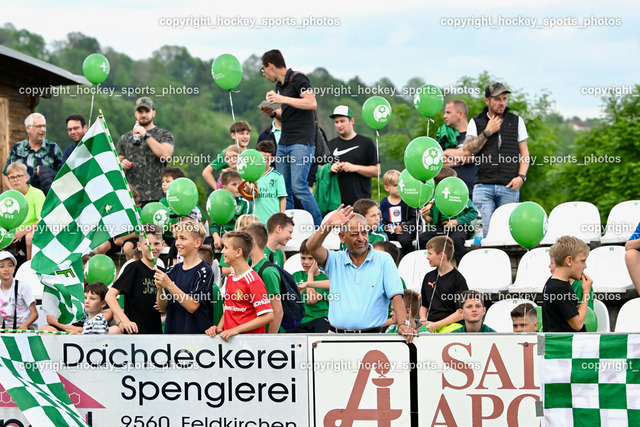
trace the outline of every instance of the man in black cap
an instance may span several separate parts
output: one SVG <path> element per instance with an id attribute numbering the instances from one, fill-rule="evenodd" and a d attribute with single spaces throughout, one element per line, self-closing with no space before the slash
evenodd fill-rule
<path id="1" fill-rule="evenodd" d="M 331 172 L 339 174 L 339 186 L 343 204 L 352 206 L 359 199 L 371 199 L 371 178 L 378 176 L 379 162 L 375 145 L 370 138 L 357 134 L 353 128 L 354 122 L 353 113 L 347 105 L 338 105 L 330 116 L 334 121 L 335 128 L 339 136 L 328 142 L 333 162 L 331 166 Z"/>
<path id="2" fill-rule="evenodd" d="M 174 140 L 170 131 L 155 126 L 153 120 L 156 114 L 154 102 L 148 97 L 142 97 L 136 100 L 134 113 L 136 120 L 133 130 L 122 135 L 117 146 L 118 157 L 121 163 L 128 181 L 137 191 L 139 195 L 138 203 L 142 206 L 150 202 L 156 202 L 164 197 L 162 186 L 161 173 L 172 155 L 174 148 Z"/>
<path id="3" fill-rule="evenodd" d="M 467 134 L 463 148 L 456 155 L 474 155 L 477 166 L 476 181 L 473 192 L 473 200 L 482 216 L 484 238 L 487 234 L 492 214 L 496 208 L 502 205 L 519 201 L 519 191 L 526 180 L 529 163 L 529 153 L 527 143 L 528 136 L 524 120 L 510 111 L 507 105 L 507 94 L 512 93 L 501 83 L 493 82 L 485 90 L 485 107 L 482 112 L 471 119 L 467 129 Z"/>

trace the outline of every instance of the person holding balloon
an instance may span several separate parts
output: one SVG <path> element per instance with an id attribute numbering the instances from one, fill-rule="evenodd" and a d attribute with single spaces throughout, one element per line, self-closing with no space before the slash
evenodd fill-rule
<path id="1" fill-rule="evenodd" d="M 13 191 L 18 192 L 23 196 L 26 203 L 24 207 L 23 219 L 15 231 L 15 236 L 11 243 L 16 245 L 16 250 L 24 250 L 27 260 L 31 260 L 32 244 L 32 239 L 37 221 L 40 219 L 41 212 L 45 199 L 44 193 L 39 189 L 30 185 L 28 182 L 30 178 L 27 172 L 27 168 L 23 163 L 15 162 L 9 165 L 6 170 L 8 178 L 12 183 L 14 187 Z M 5 197 L 9 193 L 4 193 Z M 1 225 L 8 225 L 3 223 Z"/>
<path id="2" fill-rule="evenodd" d="M 270 104 L 282 104 L 277 110 L 267 107 L 261 107 L 262 112 L 269 117 L 281 119 L 282 131 L 276 154 L 276 168 L 282 175 L 285 181 L 287 196 L 286 208 L 294 209 L 294 196 L 299 200 L 305 210 L 312 214 L 315 226 L 319 226 L 322 221 L 322 216 L 319 208 L 308 186 L 308 177 L 311 166 L 314 162 L 315 144 L 315 117 L 314 112 L 318 106 L 309 79 L 304 74 L 287 69 L 285 61 L 281 52 L 275 49 L 264 53 L 261 59 L 263 76 L 269 81 L 276 84 L 275 91 L 267 92 L 266 99 Z"/>
<path id="3" fill-rule="evenodd" d="M 555 265 L 555 271 L 550 279 L 546 283 L 543 289 L 542 318 L 543 332 L 587 332 L 586 323 L 588 307 L 588 301 L 593 281 L 584 271 L 589 253 L 589 246 L 581 240 L 573 236 L 562 236 L 556 241 L 553 251 L 553 257 Z M 577 280 L 582 280 L 582 299 L 578 299 L 570 283 L 570 279 Z"/>
<path id="4" fill-rule="evenodd" d="M 569 280 L 579 302 L 582 298 L 582 280 L 577 280 L 571 279 Z M 553 253 L 555 245 L 552 245 L 549 249 L 550 262 L 549 267 L 552 277 L 556 270 L 556 266 Z M 593 289 L 591 289 L 588 297 L 587 304 L 588 308 L 592 310 L 594 309 L 594 298 Z"/>
<path id="5" fill-rule="evenodd" d="M 161 185 L 161 172 L 174 152 L 174 138 L 170 131 L 155 126 L 154 121 L 156 114 L 155 104 L 150 97 L 142 97 L 136 100 L 134 112 L 136 122 L 132 130 L 122 135 L 119 140 L 117 146 L 118 158 L 124 170 L 128 182 L 136 187 L 139 193 L 139 203 L 142 207 L 149 203 L 159 201 L 163 196 Z"/>
<path id="6" fill-rule="evenodd" d="M 248 122 L 244 121 L 235 121 L 230 127 L 230 136 L 233 142 L 231 143 L 239 149 L 233 153 L 227 153 L 230 147 L 225 147 L 210 164 L 206 166 L 202 172 L 202 176 L 210 187 L 214 190 L 220 187 L 213 174 L 213 173 L 230 167 L 230 156 L 235 156 L 236 160 L 239 154 L 247 149 L 250 139 L 251 128 Z"/>

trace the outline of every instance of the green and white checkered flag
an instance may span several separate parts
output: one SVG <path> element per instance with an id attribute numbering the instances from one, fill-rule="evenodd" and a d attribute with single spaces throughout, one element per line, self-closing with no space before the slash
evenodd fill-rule
<path id="1" fill-rule="evenodd" d="M 59 171 L 46 197 L 33 239 L 34 252 L 31 265 L 44 285 L 43 306 L 46 312 L 58 318 L 61 323 L 67 324 L 81 317 L 84 297 L 82 265 L 81 256 L 113 237 L 133 231 L 138 223 L 133 201 L 103 117 L 99 117 Z"/>
<path id="2" fill-rule="evenodd" d="M 83 420 L 73 405 L 56 372 L 52 369 L 51 362 L 40 336 L 23 334 L 16 335 L 3 335 L 0 339 L 0 379 L 1 383 L 31 425 L 40 427 L 77 426 L 88 426 Z"/>
<path id="3" fill-rule="evenodd" d="M 540 362 L 540 370 L 544 411 L 543 425 L 552 426 L 586 426 L 590 427 L 607 426 L 640 426 L 640 335 L 594 334 L 546 334 L 544 338 L 544 356 Z"/>

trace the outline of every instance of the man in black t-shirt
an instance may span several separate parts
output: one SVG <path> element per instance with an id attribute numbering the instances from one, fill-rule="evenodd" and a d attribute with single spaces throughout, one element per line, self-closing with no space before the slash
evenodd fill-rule
<path id="1" fill-rule="evenodd" d="M 343 205 L 353 205 L 358 199 L 371 199 L 371 178 L 378 176 L 379 168 L 379 162 L 375 145 L 370 138 L 358 134 L 353 130 L 354 121 L 353 114 L 350 108 L 344 105 L 336 106 L 330 117 L 334 120 L 334 124 L 339 136 L 328 143 L 332 158 L 331 172 L 339 174 L 339 186 Z"/>
<path id="2" fill-rule="evenodd" d="M 315 225 L 319 226 L 322 220 L 321 212 L 307 184 L 307 180 L 311 166 L 314 160 L 315 148 L 315 130 L 314 111 L 317 105 L 314 93 L 309 80 L 305 74 L 287 68 L 281 52 L 277 50 L 272 50 L 264 53 L 261 59 L 262 63 L 262 72 L 265 78 L 271 82 L 276 83 L 275 90 L 267 93 L 266 100 L 272 104 L 282 104 L 277 110 L 267 107 L 261 107 L 263 114 L 280 120 L 282 124 L 282 131 L 276 154 L 276 170 L 284 176 L 287 193 L 287 209 L 294 209 L 294 197 L 299 200 L 305 210 L 312 214 Z"/>

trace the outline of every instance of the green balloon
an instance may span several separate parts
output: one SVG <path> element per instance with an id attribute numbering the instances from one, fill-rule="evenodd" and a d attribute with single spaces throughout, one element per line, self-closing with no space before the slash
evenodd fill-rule
<path id="1" fill-rule="evenodd" d="M 170 185 L 167 191 L 167 201 L 172 211 L 181 216 L 187 215 L 193 210 L 197 203 L 199 197 L 197 187 L 189 178 L 182 177 L 173 181 Z"/>
<path id="2" fill-rule="evenodd" d="M 548 224 L 548 218 L 544 209 L 535 202 L 528 201 L 520 204 L 513 210 L 509 218 L 509 227 L 511 235 L 518 244 L 526 248 L 531 248 L 537 246 L 542 240 L 547 232 Z"/>
<path id="3" fill-rule="evenodd" d="M 383 129 L 388 123 L 391 117 L 392 111 L 390 104 L 385 98 L 378 96 L 372 96 L 364 102 L 362 109 L 362 114 L 364 122 L 370 127 L 375 130 Z"/>
<path id="4" fill-rule="evenodd" d="M 87 283 L 101 282 L 108 286 L 111 285 L 115 277 L 116 271 L 115 265 L 112 259 L 106 255 L 100 254 L 90 258 L 86 265 L 84 273 Z"/>
<path id="5" fill-rule="evenodd" d="M 438 143 L 433 138 L 422 136 L 411 141 L 405 149 L 404 160 L 406 168 L 413 177 L 421 181 L 426 181 L 435 177 L 440 171 L 442 167 L 444 158 L 442 149 Z"/>
<path id="6" fill-rule="evenodd" d="M 433 178 L 425 183 L 416 179 L 405 169 L 401 174 L 398 180 L 398 189 L 401 199 L 409 206 L 415 208 L 419 208 L 425 205 L 432 197 L 434 189 L 434 183 Z"/>
<path id="7" fill-rule="evenodd" d="M 222 88 L 228 90 L 235 89 L 241 81 L 243 76 L 243 72 L 242 67 L 238 59 L 234 56 L 230 54 L 222 54 L 213 61 L 211 70 L 212 76 L 216 84 Z"/>
<path id="8" fill-rule="evenodd" d="M 441 213 L 449 217 L 453 217 L 459 214 L 467 205 L 469 198 L 468 188 L 464 182 L 460 178 L 454 177 L 446 177 L 436 186 L 435 193 L 435 204 Z"/>
<path id="9" fill-rule="evenodd" d="M 7 230 L 3 228 L 0 228 L 0 249 L 4 249 L 5 248 L 11 244 L 15 236 L 15 230 Z"/>
<path id="10" fill-rule="evenodd" d="M 211 193 L 207 199 L 206 208 L 211 220 L 217 224 L 222 225 L 227 224 L 234 216 L 236 212 L 236 200 L 232 193 L 224 189 L 219 189 Z"/>
<path id="11" fill-rule="evenodd" d="M 414 105 L 420 114 L 426 117 L 432 117 L 438 113 L 442 109 L 444 97 L 440 89 L 432 85 L 423 85 L 416 93 L 414 100 Z"/>
<path id="12" fill-rule="evenodd" d="M 238 156 L 237 165 L 237 170 L 240 176 L 247 182 L 255 182 L 263 175 L 266 169 L 266 163 L 261 153 L 254 149 L 247 149 Z"/>
<path id="13" fill-rule="evenodd" d="M 29 209 L 25 196 L 17 190 L 8 190 L 1 194 L 0 195 L 0 227 L 9 230 L 19 227 L 27 217 Z"/>
<path id="14" fill-rule="evenodd" d="M 100 84 L 108 77 L 110 70 L 110 66 L 106 57 L 100 54 L 91 54 L 83 61 L 82 70 L 84 75 L 92 84 Z"/>
<path id="15" fill-rule="evenodd" d="M 585 321 L 586 328 L 587 332 L 597 332 L 598 324 L 598 320 L 594 310 L 589 307 L 587 307 L 587 311 Z"/>
<path id="16" fill-rule="evenodd" d="M 164 231 L 168 230 L 171 224 L 171 217 L 170 219 L 171 212 L 169 208 L 162 203 L 158 202 L 147 203 L 142 209 L 141 214 L 141 220 L 142 224 L 151 224 L 161 228 Z"/>

